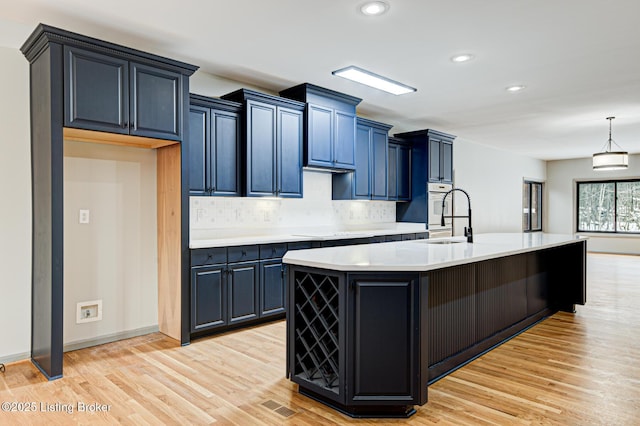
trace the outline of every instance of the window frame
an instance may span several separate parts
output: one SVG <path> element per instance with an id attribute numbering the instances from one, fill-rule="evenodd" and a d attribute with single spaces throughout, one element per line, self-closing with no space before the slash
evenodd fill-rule
<path id="1" fill-rule="evenodd" d="M 576 181 L 575 192 L 575 233 L 586 234 L 609 235 L 624 236 L 636 236 L 640 235 L 640 231 L 632 232 L 618 231 L 618 183 L 624 183 L 635 182 L 640 183 L 640 178 L 631 178 L 627 179 L 613 179 L 591 180 L 586 180 Z M 614 186 L 613 226 L 613 231 L 584 230 L 580 230 L 580 184 L 607 184 L 612 182 Z"/>
<path id="2" fill-rule="evenodd" d="M 527 206 L 523 206 L 523 209 L 528 207 L 528 214 L 527 227 L 523 229 L 523 233 L 543 232 L 544 221 L 543 218 L 543 211 L 544 195 L 543 197 L 544 182 L 537 181 L 525 179 L 523 181 L 523 192 L 524 190 L 524 185 L 528 185 L 529 193 L 528 202 Z M 533 186 L 539 186 L 539 198 L 538 215 L 540 219 L 540 227 L 533 229 L 532 224 L 532 218 L 531 209 L 533 198 Z M 523 215 L 525 214 L 523 210 Z"/>

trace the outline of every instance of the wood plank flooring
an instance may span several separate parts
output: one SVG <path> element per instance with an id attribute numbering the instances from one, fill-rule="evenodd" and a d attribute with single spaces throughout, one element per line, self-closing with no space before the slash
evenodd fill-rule
<path id="1" fill-rule="evenodd" d="M 0 425 L 38 424 L 57 425 L 80 424 L 122 424 L 315 425 L 369 424 L 464 425 L 503 424 L 528 425 L 548 424 L 567 425 L 639 425 L 640 420 L 640 257 L 590 254 L 588 258 L 588 303 L 575 314 L 559 313 L 541 323 L 429 387 L 429 402 L 408 420 L 368 419 L 354 420 L 298 394 L 295 385 L 285 378 L 285 321 L 198 340 L 185 348 L 158 333 L 68 353 L 64 356 L 64 378 L 48 383 L 29 361 L 7 364 L 5 374 L 0 373 L 0 403 L 34 403 L 32 412 L 0 412 Z M 96 411 L 96 403 L 105 410 Z"/>

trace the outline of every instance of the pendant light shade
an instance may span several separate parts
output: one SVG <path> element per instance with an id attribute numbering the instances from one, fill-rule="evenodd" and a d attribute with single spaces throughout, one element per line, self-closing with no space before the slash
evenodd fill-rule
<path id="1" fill-rule="evenodd" d="M 615 170 L 628 168 L 628 152 L 622 151 L 618 145 L 612 140 L 611 133 L 611 122 L 616 117 L 608 117 L 605 119 L 609 120 L 609 138 L 604 147 L 603 148 L 604 151 L 594 154 L 593 155 L 593 170 Z M 612 144 L 615 144 L 620 150 L 616 151 L 612 151 Z"/>

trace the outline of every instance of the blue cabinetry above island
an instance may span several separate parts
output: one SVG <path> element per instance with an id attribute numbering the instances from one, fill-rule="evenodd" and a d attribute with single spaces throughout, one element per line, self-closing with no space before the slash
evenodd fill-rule
<path id="1" fill-rule="evenodd" d="M 303 139 L 303 115 L 305 103 L 269 95 L 246 89 L 241 89 L 221 97 L 225 99 L 243 103 L 243 114 L 242 137 L 246 162 L 245 175 L 245 195 L 250 196 L 274 196 L 294 198 L 301 198 L 303 189 L 302 183 Z"/>
<path id="2" fill-rule="evenodd" d="M 361 99 L 307 83 L 303 84 L 281 91 L 279 95 L 306 103 L 304 131 L 304 166 L 332 170 L 354 170 L 356 158 L 355 148 L 356 130 L 356 105 L 360 103 Z"/>

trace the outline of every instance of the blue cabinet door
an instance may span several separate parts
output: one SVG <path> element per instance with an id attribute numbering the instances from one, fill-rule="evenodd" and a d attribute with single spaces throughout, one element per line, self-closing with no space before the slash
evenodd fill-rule
<path id="1" fill-rule="evenodd" d="M 92 130 L 129 134 L 129 65 L 128 61 L 76 48 L 65 46 L 64 51 L 64 125 L 68 127 L 74 127 Z"/>
<path id="2" fill-rule="evenodd" d="M 411 405 L 419 403 L 419 361 L 417 343 L 419 339 L 417 324 L 419 320 L 418 276 L 404 275 L 384 275 L 371 279 L 365 276 L 355 276 L 352 280 L 352 290 L 349 294 L 347 344 L 347 365 L 345 370 L 349 372 L 346 380 L 347 404 L 356 404 L 368 401 L 378 404 L 390 403 Z"/>
<path id="3" fill-rule="evenodd" d="M 388 150 L 388 174 L 387 178 L 388 186 L 388 199 L 391 201 L 397 201 L 398 197 L 398 150 L 399 146 L 396 144 L 389 143 Z"/>
<path id="4" fill-rule="evenodd" d="M 227 325 L 226 278 L 226 265 L 221 264 L 219 265 L 213 265 L 194 267 L 191 268 L 191 331 L 195 332 Z"/>
<path id="5" fill-rule="evenodd" d="M 220 195 L 237 196 L 241 195 L 240 182 L 240 147 L 239 143 L 240 131 L 240 119 L 238 113 L 214 110 L 211 110 L 211 138 L 212 140 L 209 161 L 210 167 L 212 195 Z"/>
<path id="6" fill-rule="evenodd" d="M 451 183 L 453 182 L 453 176 L 452 172 L 453 168 L 453 159 L 452 150 L 453 144 L 449 142 L 443 141 L 441 147 L 441 176 L 442 182 Z"/>
<path id="7" fill-rule="evenodd" d="M 407 146 L 399 145 L 397 153 L 397 201 L 411 201 L 411 148 Z"/>
<path id="8" fill-rule="evenodd" d="M 248 100 L 246 104 L 247 130 L 247 188 L 246 195 L 251 196 L 275 195 L 277 191 L 276 177 L 276 106 Z"/>
<path id="9" fill-rule="evenodd" d="M 441 141 L 438 139 L 430 139 L 429 142 L 428 154 L 429 156 L 429 163 L 428 178 L 430 182 L 441 182 Z"/>
<path id="10" fill-rule="evenodd" d="M 229 277 L 228 280 L 228 323 L 233 324 L 258 318 L 259 314 L 259 306 L 258 302 L 259 298 L 258 288 L 259 282 L 259 262 L 245 262 L 239 263 L 228 264 Z"/>
<path id="11" fill-rule="evenodd" d="M 371 199 L 386 200 L 388 187 L 387 179 L 388 169 L 388 132 L 373 128 L 371 132 L 371 191 Z"/>
<path id="12" fill-rule="evenodd" d="M 348 170 L 355 170 L 355 150 L 356 114 L 337 110 L 335 112 L 334 152 L 334 167 Z"/>
<path id="13" fill-rule="evenodd" d="M 210 128 L 210 109 L 205 107 L 191 106 L 189 116 L 189 136 L 188 140 L 189 148 L 189 189 L 190 195 L 199 196 L 208 195 L 210 190 L 210 181 L 208 171 L 209 160 L 208 159 L 211 147 Z"/>
<path id="14" fill-rule="evenodd" d="M 277 107 L 277 156 L 276 160 L 278 173 L 277 174 L 278 187 L 277 194 L 282 197 L 301 198 L 303 194 L 302 151 L 303 133 L 303 112 L 296 110 L 281 107 Z"/>
<path id="15" fill-rule="evenodd" d="M 358 125 L 356 133 L 356 151 L 355 164 L 356 168 L 352 175 L 353 183 L 353 199 L 370 199 L 371 189 L 370 170 L 371 148 L 370 141 L 371 127 Z"/>
<path id="16" fill-rule="evenodd" d="M 334 113 L 333 109 L 311 104 L 307 104 L 307 152 L 306 165 L 318 167 L 333 167 L 334 131 Z"/>
<path id="17" fill-rule="evenodd" d="M 130 94 L 129 99 L 130 119 L 130 134 L 134 135 L 171 140 L 180 140 L 181 136 L 182 94 L 182 74 L 132 62 L 130 62 Z"/>
<path id="18" fill-rule="evenodd" d="M 265 317 L 278 314 L 285 312 L 285 301 L 286 297 L 285 282 L 282 267 L 282 259 L 273 259 L 271 260 L 261 261 L 260 277 L 261 283 L 260 287 L 261 291 L 260 316 Z"/>

